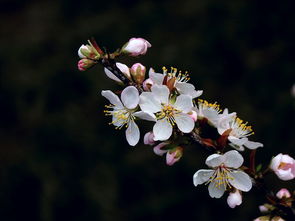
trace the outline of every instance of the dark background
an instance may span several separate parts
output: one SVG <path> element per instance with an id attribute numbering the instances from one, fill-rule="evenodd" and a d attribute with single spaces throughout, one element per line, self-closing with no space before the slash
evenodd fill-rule
<path id="1" fill-rule="evenodd" d="M 243 205 L 231 210 L 226 203 L 226 196 L 219 200 L 210 198 L 206 186 L 193 187 L 192 175 L 200 168 L 206 168 L 204 161 L 207 153 L 196 147 L 188 149 L 180 162 L 171 167 L 165 166 L 165 160 L 153 154 L 151 147 L 140 144 L 133 148 L 128 146 L 123 131 L 118 131 L 108 124 L 111 119 L 103 115 L 104 105 L 108 102 L 99 94 L 102 89 L 121 89 L 104 75 L 102 68 L 98 66 L 86 72 L 78 72 L 77 67 L 77 50 L 89 37 L 94 36 L 99 44 L 113 50 L 121 46 L 132 37 L 142 37 L 148 39 L 153 46 L 144 57 L 122 60 L 129 65 L 139 62 L 160 71 L 162 66 L 173 66 L 191 73 L 191 82 L 204 91 L 202 98 L 213 102 L 218 101 L 222 107 L 228 107 L 230 111 L 235 111 L 254 128 L 255 134 L 251 139 L 264 143 L 265 147 L 258 150 L 258 157 L 266 165 L 272 156 L 280 152 L 289 153 L 294 157 L 295 98 L 291 96 L 290 89 L 295 82 L 294 71 L 294 39 L 295 15 L 292 1 L 211 0 L 153 1 L 74 1 L 2 0 L 0 10 L 1 45 L 0 54 L 0 75 L 1 79 L 0 98 L 1 109 L 0 120 L 0 221 L 24 220 L 61 221 L 99 220 L 106 221 L 126 220 L 130 221 L 161 220 L 216 220 L 216 216 L 222 220 L 251 220 L 259 215 L 258 206 L 265 201 L 255 190 L 243 195 Z M 280 186 L 294 188 L 294 181 L 286 182 L 278 180 L 271 174 L 266 181 L 276 192 Z M 142 134 L 150 129 L 150 125 L 141 126 Z"/>

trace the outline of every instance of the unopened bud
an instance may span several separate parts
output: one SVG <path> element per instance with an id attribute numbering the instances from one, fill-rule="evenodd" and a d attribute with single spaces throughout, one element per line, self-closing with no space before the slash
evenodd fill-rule
<path id="1" fill-rule="evenodd" d="M 100 58 L 100 55 L 94 47 L 90 45 L 84 45 L 84 44 L 79 48 L 78 53 L 79 57 L 82 58 L 88 58 L 92 59 L 97 60 Z"/>
<path id="2" fill-rule="evenodd" d="M 154 138 L 153 140 L 154 136 L 153 132 L 149 132 L 145 134 L 144 137 L 144 144 L 149 145 L 154 145 L 155 143 Z"/>
<path id="3" fill-rule="evenodd" d="M 79 60 L 78 65 L 78 69 L 81 71 L 85 71 L 94 65 L 96 63 L 92 60 L 90 60 L 86 58 L 82 58 L 84 59 Z"/>
<path id="4" fill-rule="evenodd" d="M 280 199 L 285 198 L 290 198 L 291 196 L 290 192 L 286 189 L 284 188 L 281 189 L 281 190 L 277 192 L 276 196 L 278 196 L 276 197 Z"/>
<path id="5" fill-rule="evenodd" d="M 173 148 L 173 149 L 168 151 L 166 155 L 166 164 L 170 166 L 171 166 L 178 161 L 179 161 L 183 154 L 183 148 L 179 146 L 180 147 Z"/>
<path id="6" fill-rule="evenodd" d="M 228 198 L 227 197 L 227 202 L 229 206 L 229 207 L 234 208 L 242 203 L 242 196 L 239 190 L 235 190 L 235 192 L 230 192 Z"/>
<path id="7" fill-rule="evenodd" d="M 127 54 L 131 56 L 137 56 L 146 54 L 148 48 L 151 47 L 151 44 L 146 40 L 142 38 L 131 38 L 122 48 L 122 52 Z"/>
<path id="8" fill-rule="evenodd" d="M 143 64 L 137 63 L 133 65 L 132 66 L 130 69 L 131 74 L 136 83 L 140 84 L 144 81 L 145 77 L 146 70 L 145 66 L 141 65 Z"/>

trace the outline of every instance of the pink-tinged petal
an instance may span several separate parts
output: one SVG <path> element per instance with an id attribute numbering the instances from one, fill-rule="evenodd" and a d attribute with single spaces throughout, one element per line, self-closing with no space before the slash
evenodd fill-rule
<path id="1" fill-rule="evenodd" d="M 231 185 L 237 189 L 242 191 L 247 192 L 252 188 L 252 182 L 250 177 L 249 176 L 249 175 L 242 171 L 231 171 L 228 175 L 232 177 L 229 179 L 228 180 Z"/>
<path id="2" fill-rule="evenodd" d="M 104 68 L 105 73 L 107 76 L 108 77 L 113 80 L 119 83 L 124 83 L 110 71 L 106 68 Z"/>
<path id="3" fill-rule="evenodd" d="M 209 189 L 209 194 L 211 198 L 218 198 L 222 197 L 223 193 L 224 195 L 225 189 L 225 185 L 215 185 L 217 184 L 213 181 L 209 184 L 208 191 Z"/>
<path id="4" fill-rule="evenodd" d="M 153 132 L 155 137 L 154 138 L 155 141 L 159 141 L 157 140 L 163 141 L 169 139 L 172 134 L 172 125 L 166 119 L 162 119 L 157 121 L 153 128 Z"/>
<path id="5" fill-rule="evenodd" d="M 202 170 L 198 170 L 194 175 L 193 178 L 193 182 L 195 186 L 202 184 L 208 181 L 213 174 L 214 174 L 214 170 L 206 169 L 200 169 Z"/>
<path id="6" fill-rule="evenodd" d="M 183 113 L 187 113 L 191 111 L 193 107 L 192 99 L 193 98 L 188 95 L 179 95 L 176 99 L 176 101 L 173 106 L 178 110 L 182 111 Z"/>
<path id="7" fill-rule="evenodd" d="M 154 137 L 153 133 L 151 132 L 149 132 L 145 134 L 144 137 L 144 144 L 147 145 L 154 145 L 155 144 Z"/>
<path id="8" fill-rule="evenodd" d="M 279 166 L 282 161 L 281 161 L 283 154 L 279 153 L 281 154 L 279 154 L 272 159 L 270 164 L 270 168 L 274 171 L 275 171 L 277 170 Z"/>
<path id="9" fill-rule="evenodd" d="M 235 192 L 230 192 L 228 198 L 227 197 L 227 202 L 230 208 L 234 208 L 239 205 L 241 205 L 242 201 L 242 196 L 240 192 L 236 190 Z"/>
<path id="10" fill-rule="evenodd" d="M 155 113 L 161 111 L 162 107 L 160 102 L 159 101 L 155 99 L 154 95 L 150 92 L 143 92 L 142 94 L 141 92 L 140 98 L 139 105 L 142 111 L 150 113 Z"/>
<path id="11" fill-rule="evenodd" d="M 180 113 L 176 115 L 175 114 L 174 118 L 178 128 L 180 128 L 178 129 L 184 133 L 189 133 L 194 129 L 195 123 L 193 119 L 187 114 L 181 113 Z"/>
<path id="12" fill-rule="evenodd" d="M 150 90 L 154 83 L 150 78 L 149 78 L 145 80 L 142 84 L 144 91 L 150 91 Z"/>
<path id="13" fill-rule="evenodd" d="M 154 114 L 146 112 L 140 111 L 136 112 L 132 115 L 139 118 L 143 120 L 152 121 L 156 121 L 156 118 Z"/>
<path id="14" fill-rule="evenodd" d="M 233 168 L 237 168 L 241 167 L 244 161 L 243 157 L 242 156 L 239 152 L 235 150 L 232 150 L 227 152 L 223 155 L 225 159 L 224 162 L 225 166 L 228 167 Z"/>
<path id="15" fill-rule="evenodd" d="M 192 111 L 188 113 L 190 117 L 195 121 L 193 122 L 196 122 L 198 118 L 197 117 L 197 112 L 193 110 Z"/>
<path id="16" fill-rule="evenodd" d="M 160 143 L 153 148 L 154 153 L 157 155 L 162 156 L 166 153 L 169 151 L 167 150 L 162 150 L 162 148 L 166 146 L 166 145 L 170 143 L 165 142 L 161 142 L 163 143 Z"/>
<path id="17" fill-rule="evenodd" d="M 263 147 L 263 144 L 262 143 L 250 141 L 249 140 L 243 145 L 246 147 L 252 150 L 255 149 L 257 149 L 259 147 Z"/>
<path id="18" fill-rule="evenodd" d="M 152 94 L 154 95 L 155 99 L 156 99 L 161 103 L 168 104 L 168 100 L 170 92 L 167 86 L 163 85 L 156 85 L 156 84 L 151 87 Z"/>
<path id="19" fill-rule="evenodd" d="M 219 154 L 213 154 L 209 156 L 208 156 L 205 162 L 207 166 L 212 167 L 210 168 L 214 168 L 220 166 L 224 161 L 224 156 Z"/>
<path id="20" fill-rule="evenodd" d="M 112 104 L 118 108 L 121 109 L 123 109 L 123 105 L 118 96 L 111 91 L 109 90 L 103 90 L 101 93 L 101 95 L 108 99 L 110 102 Z"/>
<path id="21" fill-rule="evenodd" d="M 128 86 L 122 91 L 121 95 L 121 99 L 124 105 L 127 109 L 132 109 L 136 108 L 139 103 L 139 93 L 137 89 L 133 86 Z"/>
<path id="22" fill-rule="evenodd" d="M 126 138 L 130 146 L 135 146 L 138 142 L 140 138 L 140 132 L 138 127 L 134 121 L 130 121 L 127 129 L 125 133 L 126 134 Z"/>

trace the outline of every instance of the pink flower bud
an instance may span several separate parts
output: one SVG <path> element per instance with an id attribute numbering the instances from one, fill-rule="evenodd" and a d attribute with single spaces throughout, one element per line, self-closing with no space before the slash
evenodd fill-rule
<path id="1" fill-rule="evenodd" d="M 149 132 L 145 134 L 144 137 L 144 144 L 149 145 L 154 145 L 155 143 L 154 138 L 153 140 L 154 136 L 153 132 Z"/>
<path id="2" fill-rule="evenodd" d="M 146 70 L 145 66 L 141 65 L 143 64 L 137 63 L 133 65 L 132 66 L 130 70 L 132 76 L 135 81 L 135 82 L 140 84 L 144 81 L 145 77 Z"/>
<path id="3" fill-rule="evenodd" d="M 197 112 L 192 110 L 192 111 L 188 113 L 189 115 L 194 121 L 195 123 L 197 120 Z"/>
<path id="4" fill-rule="evenodd" d="M 234 208 L 242 203 L 242 197 L 240 191 L 236 190 L 234 191 L 236 192 L 230 192 L 228 198 L 227 197 L 227 202 L 229 206 L 229 207 Z"/>
<path id="5" fill-rule="evenodd" d="M 149 77 L 148 79 L 146 79 L 143 83 L 143 89 L 146 91 L 150 91 L 150 90 L 154 83 Z"/>
<path id="6" fill-rule="evenodd" d="M 170 166 L 171 166 L 178 161 L 179 161 L 182 156 L 183 152 L 183 148 L 181 147 L 177 147 L 173 149 L 168 151 L 166 155 L 166 164 Z"/>
<path id="7" fill-rule="evenodd" d="M 162 150 L 162 148 L 166 146 L 166 145 L 170 143 L 164 142 L 163 142 L 159 144 L 154 147 L 153 150 L 156 155 L 163 156 L 163 154 L 164 154 L 169 151 L 167 150 Z"/>
<path id="8" fill-rule="evenodd" d="M 270 167 L 278 177 L 280 179 L 285 181 L 288 180 L 294 179 L 295 175 L 295 160 L 291 157 L 288 155 L 279 153 L 276 157 L 273 158 L 271 162 Z"/>
<path id="9" fill-rule="evenodd" d="M 284 188 L 281 189 L 281 190 L 277 192 L 276 196 L 278 196 L 276 197 L 280 199 L 285 198 L 290 198 L 291 196 L 290 192 L 286 189 Z"/>
<path id="10" fill-rule="evenodd" d="M 79 60 L 78 65 L 78 69 L 81 71 L 85 71 L 94 65 L 94 61 L 90 60 L 86 58 L 82 58 L 84 59 Z"/>
<path id="11" fill-rule="evenodd" d="M 130 55 L 131 56 L 137 56 L 146 54 L 148 48 L 151 47 L 151 44 L 146 40 L 142 38 L 132 38 L 123 46 L 122 51 L 124 53 L 126 53 Z"/>

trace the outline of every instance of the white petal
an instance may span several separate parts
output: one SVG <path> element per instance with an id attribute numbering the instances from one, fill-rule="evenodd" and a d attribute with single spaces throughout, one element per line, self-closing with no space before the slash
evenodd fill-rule
<path id="1" fill-rule="evenodd" d="M 149 73 L 149 77 L 155 84 L 162 85 L 163 79 L 164 79 L 164 75 L 162 74 L 157 73 L 153 72 L 150 71 Z"/>
<path id="2" fill-rule="evenodd" d="M 122 83 L 124 83 L 110 71 L 106 68 L 104 68 L 105 74 L 111 79 L 117 82 Z"/>
<path id="3" fill-rule="evenodd" d="M 172 134 L 172 127 L 170 123 L 165 119 L 162 119 L 157 121 L 153 128 L 153 132 L 155 137 L 154 138 L 155 141 L 160 140 L 165 140 L 169 139 Z"/>
<path id="4" fill-rule="evenodd" d="M 134 146 L 137 144 L 140 138 L 140 133 L 139 129 L 137 125 L 134 121 L 130 121 L 128 127 L 126 131 L 126 138 L 129 144 L 129 145 Z"/>
<path id="5" fill-rule="evenodd" d="M 191 111 L 193 106 L 192 99 L 193 98 L 188 95 L 179 95 L 176 99 L 176 101 L 173 106 L 178 110 L 180 110 L 185 113 L 187 113 Z"/>
<path id="6" fill-rule="evenodd" d="M 234 187 L 242 191 L 247 192 L 252 188 L 252 182 L 249 176 L 249 175 L 242 171 L 233 171 L 228 175 L 230 176 L 234 179 L 228 179 L 229 183 Z"/>
<path id="7" fill-rule="evenodd" d="M 213 174 L 214 172 L 214 170 L 206 169 L 200 169 L 202 170 L 198 170 L 194 175 L 193 178 L 193 182 L 195 186 L 200 185 L 198 184 L 202 184 L 208 181 Z"/>
<path id="8" fill-rule="evenodd" d="M 242 156 L 239 152 L 235 150 L 232 150 L 227 152 L 223 155 L 225 159 L 224 163 L 226 167 L 235 168 L 239 168 L 243 164 L 244 160 Z"/>
<path id="9" fill-rule="evenodd" d="M 123 109 L 123 105 L 118 96 L 111 91 L 109 90 L 103 90 L 101 93 L 101 95 L 108 99 L 110 102 L 111 103 L 117 107 L 117 108 L 122 109 Z"/>
<path id="10" fill-rule="evenodd" d="M 220 165 L 224 162 L 224 156 L 219 154 L 213 154 L 209 156 L 208 156 L 205 163 L 206 163 L 207 166 L 214 168 Z"/>
<path id="11" fill-rule="evenodd" d="M 126 120 L 120 119 L 118 118 L 114 115 L 113 114 L 112 120 L 112 124 L 117 127 L 119 127 L 126 123 Z"/>
<path id="12" fill-rule="evenodd" d="M 203 94 L 203 90 L 196 90 L 198 91 L 195 90 L 193 91 L 189 94 L 193 97 L 191 98 L 196 98 L 202 95 Z"/>
<path id="13" fill-rule="evenodd" d="M 245 138 L 238 138 L 233 136 L 229 136 L 228 139 L 229 141 L 236 145 L 241 146 L 245 144 L 248 140 L 248 138 L 243 137 Z"/>
<path id="14" fill-rule="evenodd" d="M 194 129 L 195 123 L 193 119 L 187 114 L 181 113 L 179 113 L 174 116 L 176 124 L 180 131 L 182 131 L 184 133 L 189 133 Z"/>
<path id="15" fill-rule="evenodd" d="M 177 82 L 176 81 L 175 86 L 180 94 L 184 94 L 191 95 L 189 94 L 193 91 L 195 91 L 195 89 L 194 85 L 190 84 L 191 83 L 181 82 Z"/>
<path id="16" fill-rule="evenodd" d="M 118 62 L 116 62 L 116 65 L 120 70 L 126 77 L 131 78 L 130 71 L 128 66 L 122 63 Z"/>
<path id="17" fill-rule="evenodd" d="M 121 95 L 121 99 L 125 107 L 129 109 L 135 109 L 139 102 L 139 93 L 137 89 L 133 86 L 128 86 L 122 91 Z"/>
<path id="18" fill-rule="evenodd" d="M 133 116 L 137 117 L 144 120 L 151 121 L 156 121 L 156 118 L 154 114 L 146 112 L 140 111 L 133 113 Z"/>
<path id="19" fill-rule="evenodd" d="M 161 103 L 167 104 L 168 102 L 168 100 L 170 92 L 167 86 L 163 85 L 153 85 L 151 88 L 152 93 L 157 100 Z"/>
<path id="20" fill-rule="evenodd" d="M 140 96 L 140 98 L 139 105 L 142 111 L 152 113 L 160 112 L 162 107 L 160 102 L 154 98 L 153 94 L 150 92 L 143 92 Z"/>
<path id="21" fill-rule="evenodd" d="M 259 147 L 263 147 L 263 144 L 262 143 L 250 141 L 249 140 L 243 145 L 252 150 L 254 149 L 257 149 Z"/>
<path id="22" fill-rule="evenodd" d="M 225 186 L 223 185 L 219 185 L 221 186 L 216 185 L 214 181 L 212 182 L 211 182 L 208 188 L 210 197 L 215 198 L 219 198 L 223 195 L 225 191 Z"/>

